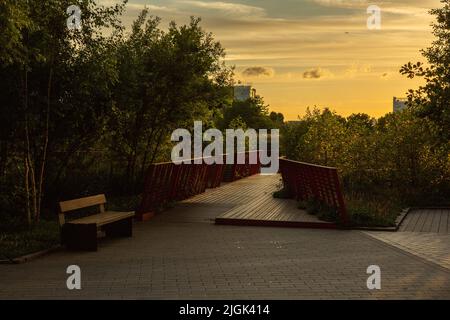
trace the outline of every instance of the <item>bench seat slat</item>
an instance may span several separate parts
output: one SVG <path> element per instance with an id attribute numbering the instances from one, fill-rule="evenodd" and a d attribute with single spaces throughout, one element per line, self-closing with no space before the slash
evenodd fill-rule
<path id="1" fill-rule="evenodd" d="M 71 211 L 88 207 L 97 205 L 101 205 L 106 203 L 106 198 L 104 194 L 98 194 L 100 195 L 96 195 L 73 200 L 63 201 L 59 203 L 60 205 L 61 212 L 65 213 L 63 212 Z"/>
<path id="2" fill-rule="evenodd" d="M 68 222 L 68 224 L 94 224 L 94 223 L 98 226 L 100 226 L 132 217 L 136 214 L 133 212 L 120 212 L 108 211 L 106 212 L 97 214 L 73 220 Z"/>

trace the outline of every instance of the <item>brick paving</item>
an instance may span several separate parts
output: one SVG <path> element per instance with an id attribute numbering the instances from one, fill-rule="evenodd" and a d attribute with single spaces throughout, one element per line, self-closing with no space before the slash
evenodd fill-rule
<path id="1" fill-rule="evenodd" d="M 439 265 L 450 270 L 450 232 L 449 223 L 450 209 L 443 209 L 415 209 L 409 212 L 400 226 L 399 231 L 394 233 L 378 232 L 367 232 L 366 234 L 372 237 L 429 261 Z"/>
<path id="2" fill-rule="evenodd" d="M 133 239 L 103 239 L 100 243 L 98 252 L 57 252 L 25 264 L 17 265 L 0 265 L 0 299 L 41 299 L 59 298 L 64 299 L 280 299 L 417 299 L 423 298 L 450 299 L 450 271 L 436 264 L 382 242 L 361 231 L 318 230 L 258 227 L 218 226 L 213 224 L 212 219 L 233 207 L 232 203 L 211 204 L 204 201 L 190 201 L 181 204 L 147 222 L 135 224 Z M 66 267 L 72 264 L 80 265 L 82 272 L 82 290 L 69 291 L 66 287 Z M 381 268 L 381 290 L 367 290 L 367 266 L 376 264 Z M 234 183 L 241 189 L 252 180 Z"/>
<path id="3" fill-rule="evenodd" d="M 394 233 L 380 232 L 368 232 L 367 234 L 388 244 L 432 262 L 450 270 L 450 234 L 425 233 L 421 232 L 398 232 Z"/>

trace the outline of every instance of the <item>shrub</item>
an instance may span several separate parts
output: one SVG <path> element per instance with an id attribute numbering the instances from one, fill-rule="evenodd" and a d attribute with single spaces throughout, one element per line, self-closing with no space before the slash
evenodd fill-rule
<path id="1" fill-rule="evenodd" d="M 401 211 L 401 205 L 385 200 L 384 202 L 375 200 L 369 200 L 361 198 L 353 198 L 347 200 L 347 209 L 349 218 L 351 225 L 366 227 L 387 227 L 394 226 L 396 218 Z"/>
<path id="2" fill-rule="evenodd" d="M 321 207 L 321 203 L 317 200 L 313 198 L 306 201 L 306 206 L 305 208 L 308 214 L 315 215 L 320 212 Z"/>
<path id="3" fill-rule="evenodd" d="M 337 209 L 329 206 L 326 204 L 322 203 L 320 207 L 319 211 L 317 215 L 319 219 L 325 221 L 329 222 L 340 223 L 340 217 L 339 217 Z"/>
<path id="4" fill-rule="evenodd" d="M 41 220 L 39 223 L 35 224 L 28 228 L 17 231 L 18 230 L 4 231 L 0 231 L 0 252 L 2 256 L 0 259 L 5 258 L 11 259 L 20 256 L 46 249 L 56 245 L 60 242 L 59 224 L 55 221 L 49 221 Z"/>
<path id="5" fill-rule="evenodd" d="M 286 188 L 283 188 L 279 190 L 274 192 L 273 195 L 274 198 L 285 199 L 291 198 Z"/>

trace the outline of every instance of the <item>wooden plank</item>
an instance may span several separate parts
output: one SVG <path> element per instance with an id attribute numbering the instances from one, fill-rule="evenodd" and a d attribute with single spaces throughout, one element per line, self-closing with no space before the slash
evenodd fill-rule
<path id="1" fill-rule="evenodd" d="M 96 195 L 73 200 L 63 201 L 59 203 L 61 212 L 66 212 L 84 208 L 99 205 L 105 204 L 106 203 L 106 199 L 104 194 L 99 194 L 101 195 Z"/>
<path id="2" fill-rule="evenodd" d="M 270 215 L 271 217 L 275 211 L 276 214 L 276 208 L 278 203 L 274 200 L 279 200 L 272 197 L 274 196 L 270 196 L 270 198 L 266 196 L 265 198 L 266 200 L 257 208 L 252 208 L 249 204 L 250 211 L 253 219 L 270 220 Z"/>
<path id="3" fill-rule="evenodd" d="M 421 216 L 420 211 L 416 210 L 409 212 L 407 217 L 407 219 L 409 215 L 412 214 L 412 219 L 411 217 L 410 222 L 406 230 L 409 231 L 417 231 L 419 228 L 419 232 L 422 225 L 419 223 Z M 422 222 L 421 222 L 422 224 L 424 223 Z"/>
<path id="4" fill-rule="evenodd" d="M 254 200 L 249 202 L 247 200 L 247 204 L 240 206 L 236 207 L 235 209 L 231 210 L 230 214 L 228 214 L 228 217 L 243 218 L 250 217 L 252 216 L 252 212 L 254 209 L 259 207 L 260 203 L 264 202 L 266 198 L 266 196 L 262 195 L 260 196 Z"/>
<path id="5" fill-rule="evenodd" d="M 402 223 L 400 227 L 400 231 L 413 231 L 418 220 L 420 215 L 416 213 L 418 212 L 416 211 L 410 211 L 407 215 L 405 219 Z"/>
<path id="6" fill-rule="evenodd" d="M 270 211 L 267 211 L 266 218 L 266 220 L 284 220 L 283 209 L 283 202 L 287 201 L 286 200 L 280 199 L 273 199 L 273 205 L 270 209 Z"/>
<path id="7" fill-rule="evenodd" d="M 447 233 L 450 233 L 450 209 L 446 209 L 448 210 L 445 210 L 447 214 Z"/>
<path id="8" fill-rule="evenodd" d="M 95 224 L 98 226 L 100 226 L 114 222 L 129 218 L 134 216 L 136 214 L 133 212 L 113 212 L 109 211 L 111 212 L 107 212 L 89 216 L 68 222 L 70 224 Z"/>
<path id="9" fill-rule="evenodd" d="M 292 221 L 305 221 L 309 218 L 302 209 L 298 209 L 295 205 L 295 207 L 289 207 L 285 208 L 285 215 L 287 220 Z"/>
<path id="10" fill-rule="evenodd" d="M 446 209 L 443 211 L 445 211 L 447 218 L 447 233 L 450 233 L 450 209 Z"/>
<path id="11" fill-rule="evenodd" d="M 425 223 L 427 217 L 426 212 L 424 215 L 423 210 L 414 210 L 414 211 L 418 216 L 419 217 L 417 222 L 412 231 L 417 232 L 421 232 Z"/>
<path id="12" fill-rule="evenodd" d="M 283 202 L 287 201 L 289 200 L 279 199 L 271 197 L 269 202 L 259 210 L 264 211 L 265 211 L 265 220 L 278 220 L 281 215 L 282 210 L 281 209 Z"/>
<path id="13" fill-rule="evenodd" d="M 247 203 L 251 199 L 258 197 L 263 194 L 275 191 L 279 178 L 278 176 L 253 176 L 248 178 L 224 185 L 219 189 L 209 190 L 204 194 L 196 196 L 190 199 L 185 200 L 184 203 L 203 203 L 212 204 L 229 203 L 236 204 Z"/>
<path id="14" fill-rule="evenodd" d="M 439 228 L 441 220 L 441 210 L 437 210 L 433 209 L 431 211 L 433 218 L 432 224 L 431 227 L 430 232 L 437 233 L 439 232 Z"/>
<path id="15" fill-rule="evenodd" d="M 428 210 L 421 210 L 421 215 L 423 215 L 425 219 L 424 218 L 424 223 L 421 229 L 421 232 L 430 232 L 433 220 L 433 215 L 431 211 L 427 209 Z"/>
<path id="16" fill-rule="evenodd" d="M 311 223 L 327 223 L 319 220 L 317 217 L 308 215 L 303 210 L 297 209 L 295 200 L 289 199 L 276 199 L 272 197 L 272 194 L 266 194 L 257 199 L 239 207 L 236 207 L 216 218 L 216 221 L 221 224 L 220 221 L 227 221 L 233 224 L 237 224 L 248 225 L 249 221 L 254 221 L 254 223 L 263 223 L 271 225 L 272 221 L 278 226 L 284 223 L 290 224 L 294 222 L 300 224 L 304 222 Z"/>
<path id="17" fill-rule="evenodd" d="M 280 177 L 279 175 L 268 176 L 258 175 L 229 184 L 225 185 L 220 188 L 201 196 L 195 197 L 185 202 L 192 203 L 205 203 L 212 204 L 225 202 L 230 203 L 241 203 L 233 208 L 225 212 L 215 219 L 217 224 L 250 225 L 256 225 L 302 227 L 331 227 L 336 225 L 321 221 L 316 216 L 310 216 L 302 210 L 298 209 L 296 201 L 291 199 L 281 199 L 273 198 L 273 192 L 279 189 Z"/>
<path id="18" fill-rule="evenodd" d="M 440 233 L 444 234 L 449 233 L 448 225 L 449 223 L 449 214 L 450 210 L 442 209 L 441 210 L 441 221 L 439 229 L 439 233 Z"/>
<path id="19" fill-rule="evenodd" d="M 267 215 L 267 219 L 270 220 L 285 221 L 289 221 L 289 220 L 286 215 L 287 205 L 292 200 L 280 199 L 274 199 L 275 206 L 273 207 L 271 212 Z"/>
<path id="20" fill-rule="evenodd" d="M 446 213 L 444 209 L 440 209 L 441 215 L 441 217 L 439 226 L 438 233 L 446 233 L 447 223 L 447 217 Z"/>

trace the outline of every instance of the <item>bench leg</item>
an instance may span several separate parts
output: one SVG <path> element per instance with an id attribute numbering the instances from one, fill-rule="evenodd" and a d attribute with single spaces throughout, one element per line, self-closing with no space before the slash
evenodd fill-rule
<path id="1" fill-rule="evenodd" d="M 69 224 L 64 224 L 62 231 L 62 241 L 66 246 L 68 250 L 78 250 L 93 251 L 97 251 L 97 228 L 96 224 Z"/>
<path id="2" fill-rule="evenodd" d="M 105 232 L 107 237 L 131 237 L 132 235 L 132 217 L 126 219 L 118 221 L 115 222 L 104 226 L 103 228 Z"/>

